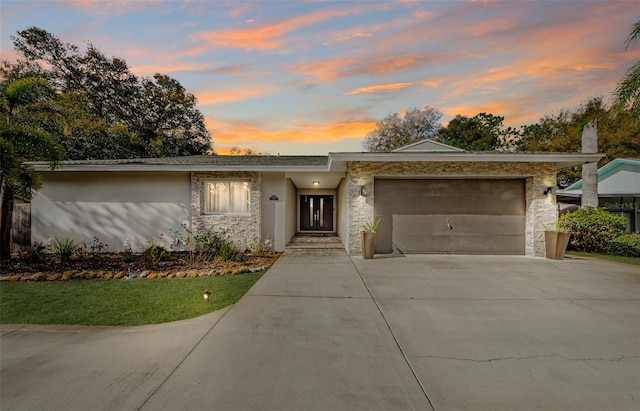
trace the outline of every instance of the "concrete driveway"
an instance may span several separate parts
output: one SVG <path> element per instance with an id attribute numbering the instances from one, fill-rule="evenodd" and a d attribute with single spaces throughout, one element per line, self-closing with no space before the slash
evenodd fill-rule
<path id="1" fill-rule="evenodd" d="M 0 341 L 0 410 L 83 410 L 87 409 L 152 410 L 335 410 L 368 409 L 391 410 L 640 410 L 640 269 L 634 266 L 583 259 L 557 261 L 517 256 L 411 256 L 365 260 L 334 251 L 288 251 L 236 306 L 195 319 L 146 327 L 108 327 L 2 326 Z"/>
<path id="2" fill-rule="evenodd" d="M 436 410 L 639 410 L 640 405 L 640 268 L 634 266 L 583 259 L 556 261 L 516 256 L 408 256 L 404 258 L 354 261 Z"/>

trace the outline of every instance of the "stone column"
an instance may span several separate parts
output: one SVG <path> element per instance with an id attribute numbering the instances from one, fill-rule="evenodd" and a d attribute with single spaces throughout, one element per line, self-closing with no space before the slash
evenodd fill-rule
<path id="1" fill-rule="evenodd" d="M 589 206 L 594 207 L 598 207 L 598 191 L 597 162 L 584 164 L 582 167 L 582 207 Z M 582 134 L 582 153 L 598 153 L 597 119 L 585 125 Z"/>

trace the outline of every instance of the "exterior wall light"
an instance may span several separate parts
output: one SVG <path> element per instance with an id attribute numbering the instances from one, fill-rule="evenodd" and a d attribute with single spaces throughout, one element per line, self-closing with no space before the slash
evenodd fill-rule
<path id="1" fill-rule="evenodd" d="M 366 195 L 364 186 L 359 186 L 359 194 L 360 196 L 364 196 Z"/>
<path id="2" fill-rule="evenodd" d="M 313 186 L 319 186 L 320 184 L 320 182 L 318 181 L 314 181 L 312 182 Z"/>
<path id="3" fill-rule="evenodd" d="M 551 197 L 553 193 L 552 191 L 553 187 L 551 186 L 547 186 L 543 193 L 543 194 L 549 197 Z"/>

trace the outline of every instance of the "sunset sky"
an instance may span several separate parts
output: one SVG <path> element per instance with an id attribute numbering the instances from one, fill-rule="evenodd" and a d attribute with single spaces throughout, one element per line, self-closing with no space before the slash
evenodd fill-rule
<path id="1" fill-rule="evenodd" d="M 640 1 L 235 1 L 128 1 L 122 0 L 46 1 L 0 1 L 0 51 L 2 59 L 16 61 L 10 38 L 16 31 L 36 25 L 83 49 L 89 41 L 108 56 L 123 57 L 137 76 L 151 76 L 157 72 L 172 76 L 196 96 L 218 153 L 225 154 L 233 145 L 272 154 L 325 154 L 329 152 L 362 151 L 362 139 L 384 116 L 416 107 L 433 106 L 442 111 L 444 126 L 456 114 L 472 116 L 480 112 L 505 116 L 505 125 L 518 126 L 537 122 L 541 116 L 574 107 L 592 96 L 604 96 L 607 100 L 628 68 L 640 59 L 640 43 L 623 48 L 631 26 L 640 16 Z"/>

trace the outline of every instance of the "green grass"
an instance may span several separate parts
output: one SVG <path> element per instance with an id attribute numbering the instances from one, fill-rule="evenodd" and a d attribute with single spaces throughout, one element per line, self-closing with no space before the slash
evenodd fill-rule
<path id="1" fill-rule="evenodd" d="M 255 273 L 210 277 L 159 279 L 106 280 L 77 280 L 46 282 L 0 282 L 0 323 L 9 324 L 53 324 L 127 326 L 153 324 L 191 318 L 215 311 L 238 301 L 255 283 L 264 273 Z M 208 287 L 212 293 L 209 303 L 204 302 L 202 291 Z"/>
<path id="2" fill-rule="evenodd" d="M 630 264 L 640 265 L 640 258 L 636 257 L 629 257 L 601 254 L 570 251 L 566 254 L 586 257 L 590 257 L 612 261 Z"/>

